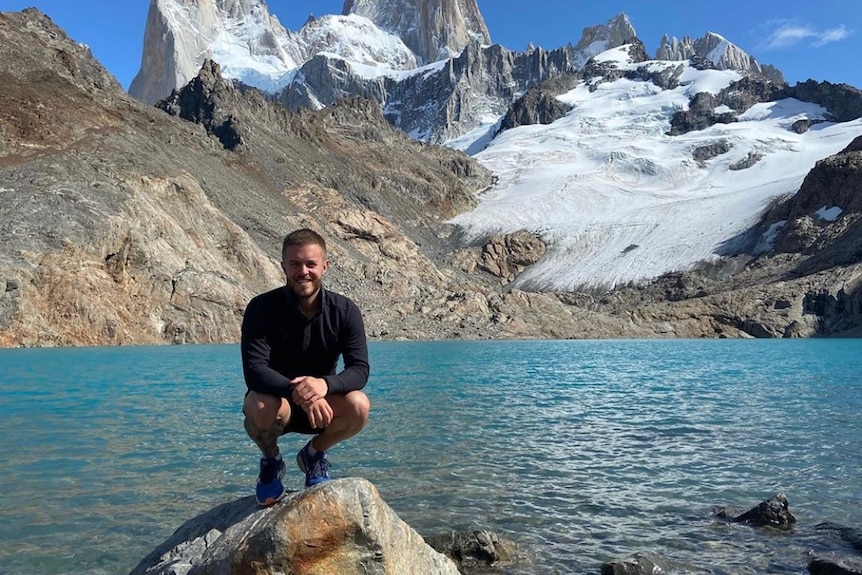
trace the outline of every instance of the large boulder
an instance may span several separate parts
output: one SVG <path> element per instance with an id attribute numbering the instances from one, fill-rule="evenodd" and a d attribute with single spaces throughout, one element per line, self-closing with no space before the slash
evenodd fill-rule
<path id="1" fill-rule="evenodd" d="M 458 569 L 450 559 L 435 551 L 384 502 L 375 487 L 367 480 L 352 478 L 331 481 L 290 495 L 280 503 L 270 508 L 259 508 L 251 496 L 223 504 L 183 524 L 174 534 L 151 553 L 132 571 L 131 575 L 237 575 L 251 573 L 262 575 L 289 573 L 293 575 L 458 575 Z"/>

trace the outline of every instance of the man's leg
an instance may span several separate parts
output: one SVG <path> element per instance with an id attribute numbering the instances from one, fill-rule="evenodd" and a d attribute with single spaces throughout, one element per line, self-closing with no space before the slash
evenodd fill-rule
<path id="1" fill-rule="evenodd" d="M 329 464 L 326 451 L 335 444 L 356 434 L 366 425 L 370 409 L 370 403 L 366 395 L 360 391 L 353 391 L 343 395 L 334 395 L 325 397 L 333 411 L 333 418 L 330 424 L 304 446 L 297 454 L 297 465 L 306 475 L 305 486 L 309 487 L 329 480 Z"/>
<path id="2" fill-rule="evenodd" d="M 326 397 L 333 411 L 333 421 L 321 433 L 314 438 L 312 444 L 315 450 L 324 451 L 344 440 L 355 435 L 364 428 L 368 420 L 370 408 L 370 401 L 362 391 L 352 391 L 344 395 L 332 395 Z"/>
<path id="3" fill-rule="evenodd" d="M 286 492 L 281 481 L 284 471 L 284 462 L 280 456 L 277 441 L 290 417 L 291 411 L 290 406 L 284 398 L 259 393 L 252 391 L 245 396 L 243 411 L 245 415 L 244 426 L 249 436 L 260 449 L 263 455 L 260 464 L 260 469 L 256 489 L 256 499 L 260 505 L 272 505 L 282 498 Z"/>
<path id="4" fill-rule="evenodd" d="M 285 398 L 250 391 L 245 398 L 243 409 L 245 416 L 244 426 L 249 436 L 260 449 L 265 458 L 276 458 L 279 453 L 277 442 L 278 437 L 282 434 L 285 426 L 290 419 L 291 411 L 290 405 Z"/>

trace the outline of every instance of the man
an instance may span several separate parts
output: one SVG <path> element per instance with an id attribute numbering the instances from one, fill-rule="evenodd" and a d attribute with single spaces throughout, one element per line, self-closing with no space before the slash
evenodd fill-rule
<path id="1" fill-rule="evenodd" d="M 296 455 L 297 466 L 306 474 L 305 487 L 329 480 L 329 465 L 327 452 L 333 445 L 358 433 L 366 424 L 370 408 L 369 400 L 361 390 L 365 386 L 369 373 L 367 342 L 361 312 L 352 300 L 323 288 L 323 277 L 329 266 L 324 238 L 311 229 L 300 229 L 287 235 L 282 246 L 282 268 L 286 277 L 286 285 L 255 297 L 247 306 L 242 324 L 241 350 L 244 376 L 248 390 L 244 399 L 245 430 L 263 453 L 255 494 L 258 504 L 267 506 L 278 502 L 286 493 L 282 482 L 285 466 L 277 445 L 278 438 L 289 431 L 315 435 Z M 344 370 L 335 374 L 339 356 L 343 358 Z"/>

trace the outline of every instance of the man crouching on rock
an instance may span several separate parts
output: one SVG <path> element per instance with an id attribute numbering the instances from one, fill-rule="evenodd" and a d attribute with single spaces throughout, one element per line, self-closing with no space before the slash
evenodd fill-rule
<path id="1" fill-rule="evenodd" d="M 324 238 L 311 229 L 300 229 L 287 235 L 282 246 L 282 268 L 286 276 L 286 285 L 255 297 L 248 304 L 242 324 L 241 350 L 244 376 L 248 390 L 244 399 L 245 430 L 263 453 L 256 489 L 256 500 L 261 505 L 273 505 L 286 494 L 282 481 L 285 465 L 276 442 L 281 435 L 291 432 L 315 435 L 296 455 L 297 466 L 305 473 L 305 487 L 329 480 L 328 448 L 358 433 L 368 421 L 370 406 L 368 398 L 361 390 L 367 382 L 369 371 L 367 343 L 363 320 L 358 306 L 346 297 L 323 288 L 323 277 L 329 266 Z M 336 374 L 339 355 L 343 358 L 344 370 Z"/>

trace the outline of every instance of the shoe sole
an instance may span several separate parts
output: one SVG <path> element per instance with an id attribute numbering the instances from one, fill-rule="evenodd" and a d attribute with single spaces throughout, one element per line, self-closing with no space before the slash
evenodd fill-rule
<path id="1" fill-rule="evenodd" d="M 284 498 L 284 495 L 280 496 L 282 497 L 276 498 L 269 498 L 267 499 L 263 502 L 257 501 L 258 505 L 262 507 L 269 507 L 274 505 L 280 501 Z"/>
<path id="2" fill-rule="evenodd" d="M 257 504 L 262 507 L 268 507 L 273 505 L 277 503 L 284 498 L 287 494 L 287 490 L 283 490 L 282 494 L 279 497 L 275 498 L 272 497 L 268 498 L 262 502 L 256 498 L 255 499 Z M 279 472 L 277 477 L 279 481 L 283 479 L 286 469 L 286 467 L 283 463 L 281 469 Z"/>

